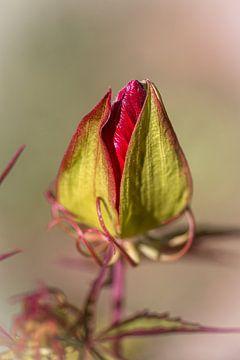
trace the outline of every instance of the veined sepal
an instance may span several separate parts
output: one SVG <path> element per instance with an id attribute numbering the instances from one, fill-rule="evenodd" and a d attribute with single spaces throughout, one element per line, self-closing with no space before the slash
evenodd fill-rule
<path id="1" fill-rule="evenodd" d="M 125 164 L 122 176 L 120 194 L 120 234 L 121 238 L 132 237 L 146 232 L 174 219 L 182 214 L 189 204 L 192 192 L 192 181 L 190 171 L 184 155 L 168 117 L 161 98 L 154 85 L 150 81 L 146 81 L 147 93 L 143 108 L 132 134 L 125 160 Z"/>
<path id="2" fill-rule="evenodd" d="M 111 90 L 107 93 L 94 109 L 82 119 L 78 126 L 76 131 L 71 140 L 62 162 L 57 179 L 57 199 L 64 207 L 77 217 L 79 222 L 93 228 L 100 229 L 96 207 L 96 199 L 99 197 L 103 199 L 102 211 L 108 230 L 113 236 L 117 236 L 117 230 L 118 216 L 115 208 L 116 194 L 113 171 L 107 151 L 101 137 L 101 132 L 102 128 L 108 119 L 111 111 Z"/>

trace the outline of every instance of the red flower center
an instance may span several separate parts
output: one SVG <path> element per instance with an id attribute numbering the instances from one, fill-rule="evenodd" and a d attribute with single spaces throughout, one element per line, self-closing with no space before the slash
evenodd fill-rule
<path id="1" fill-rule="evenodd" d="M 116 205 L 117 211 L 119 208 L 120 184 L 125 161 L 126 154 L 133 130 L 141 112 L 146 95 L 146 92 L 141 83 L 136 80 L 132 80 L 119 92 L 112 106 L 110 118 L 104 127 L 102 132 L 103 140 L 107 147 L 113 168 L 117 194 Z"/>

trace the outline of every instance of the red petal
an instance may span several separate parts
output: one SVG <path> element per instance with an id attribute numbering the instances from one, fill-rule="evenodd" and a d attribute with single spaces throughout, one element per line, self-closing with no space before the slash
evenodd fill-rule
<path id="1" fill-rule="evenodd" d="M 114 103 L 113 103 L 109 120 L 103 129 L 103 139 L 108 149 L 113 167 L 118 197 L 119 199 L 120 183 L 125 161 L 126 154 L 133 130 L 140 114 L 146 96 L 146 92 L 140 82 L 132 80 L 119 92 Z M 119 200 L 118 198 L 117 205 L 116 203 L 118 209 Z"/>

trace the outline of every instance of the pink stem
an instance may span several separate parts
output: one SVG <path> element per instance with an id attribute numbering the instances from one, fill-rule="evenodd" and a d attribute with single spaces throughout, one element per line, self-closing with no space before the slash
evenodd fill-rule
<path id="1" fill-rule="evenodd" d="M 124 301 L 124 293 L 125 287 L 124 283 L 125 277 L 125 267 L 124 260 L 121 256 L 120 258 L 113 266 L 113 270 L 112 277 L 113 275 L 112 286 L 112 306 L 113 310 L 112 319 L 113 324 L 116 324 L 121 321 L 123 313 Z M 113 342 L 113 352 L 117 359 L 121 357 L 121 345 L 120 341 L 117 340 Z"/>
<path id="2" fill-rule="evenodd" d="M 17 249 L 16 250 L 6 253 L 0 254 L 0 261 L 4 260 L 12 256 L 21 252 L 23 250 Z"/>
<path id="3" fill-rule="evenodd" d="M 22 152 L 24 150 L 25 146 L 26 145 L 22 145 L 16 152 L 12 158 L 9 162 L 0 176 L 0 184 L 1 184 L 11 170 L 14 165 Z"/>
<path id="4" fill-rule="evenodd" d="M 96 318 L 95 320 L 96 314 L 96 306 L 100 293 L 101 290 L 104 283 L 109 263 L 113 255 L 113 248 L 112 244 L 110 244 L 102 266 L 100 271 L 97 277 L 94 281 L 92 285 L 84 307 L 84 316 L 86 336 L 86 340 L 91 343 L 93 331 L 94 331 L 95 324 Z"/>
<path id="5" fill-rule="evenodd" d="M 124 303 L 124 272 L 125 272 L 123 259 L 120 256 L 120 258 L 113 266 L 113 272 L 112 291 L 112 295 L 113 315 L 113 324 L 117 323 L 121 320 L 123 307 Z"/>

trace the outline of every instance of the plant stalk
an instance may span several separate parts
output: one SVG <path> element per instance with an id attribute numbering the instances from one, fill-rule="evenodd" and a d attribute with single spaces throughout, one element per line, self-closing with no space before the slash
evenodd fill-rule
<path id="1" fill-rule="evenodd" d="M 125 282 L 125 265 L 123 257 L 120 257 L 118 261 L 113 265 L 112 274 L 112 320 L 113 324 L 116 324 L 121 321 L 123 313 L 124 304 Z M 122 354 L 121 355 L 122 351 L 121 341 L 117 340 L 113 342 L 113 353 L 116 357 L 116 359 L 117 359 L 121 358 Z"/>

